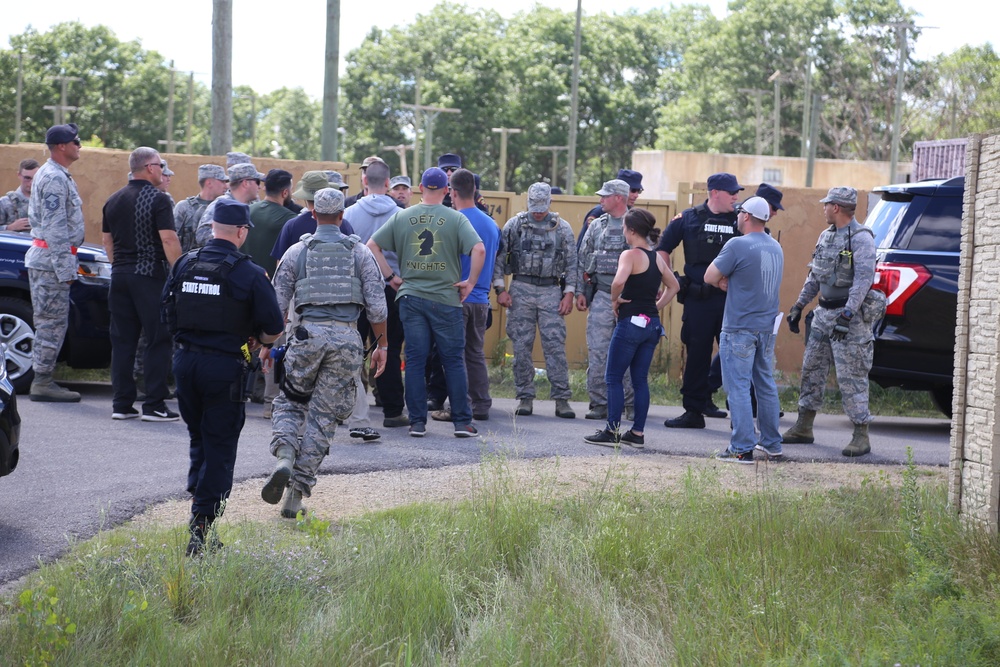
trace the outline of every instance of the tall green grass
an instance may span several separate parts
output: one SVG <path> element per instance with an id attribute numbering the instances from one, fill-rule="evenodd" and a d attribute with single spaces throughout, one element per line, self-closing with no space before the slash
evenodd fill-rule
<path id="1" fill-rule="evenodd" d="M 856 488 L 825 492 L 790 492 L 777 488 L 774 465 L 736 470 L 747 477 L 741 491 L 725 490 L 712 469 L 692 472 L 671 493 L 641 493 L 612 460 L 600 485 L 566 498 L 553 481 L 542 476 L 526 485 L 514 480 L 501 459 L 483 465 L 471 500 L 453 505 L 413 505 L 367 516 L 330 528 L 323 522 L 221 525 L 223 549 L 199 559 L 184 558 L 185 531 L 128 527 L 102 533 L 31 577 L 24 588 L 44 597 L 40 612 L 15 594 L 0 613 L 0 664 L 121 665 L 889 665 L 1000 665 L 1000 545 L 996 537 L 963 528 L 947 506 L 943 485 L 920 486 L 912 466 L 900 487 L 877 475 Z"/>

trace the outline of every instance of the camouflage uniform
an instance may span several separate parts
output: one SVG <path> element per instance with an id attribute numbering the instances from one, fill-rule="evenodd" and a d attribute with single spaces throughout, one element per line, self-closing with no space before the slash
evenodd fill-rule
<path id="1" fill-rule="evenodd" d="M 68 170 L 49 158 L 35 175 L 28 213 L 33 239 L 48 246 L 31 245 L 25 256 L 25 265 L 28 270 L 32 298 L 35 335 L 33 354 L 33 367 L 36 375 L 51 376 L 68 327 L 70 282 L 76 279 L 78 267 L 77 257 L 71 250 L 84 242 L 85 230 L 81 199 L 76 186 Z"/>
<path id="2" fill-rule="evenodd" d="M 195 248 L 204 246 L 212 237 L 212 223 L 217 201 L 221 199 L 236 199 L 228 189 L 224 194 L 212 202 L 207 204 L 195 228 L 194 243 Z"/>
<path id="3" fill-rule="evenodd" d="M 615 219 L 606 213 L 591 222 L 584 236 L 578 257 L 578 263 L 581 280 L 581 289 L 586 290 L 583 279 L 585 273 L 596 290 L 588 309 L 586 334 L 588 350 L 587 386 L 591 408 L 607 408 L 607 387 L 605 379 L 608 352 L 612 335 L 616 326 L 616 322 L 610 299 L 610 286 L 616 272 L 618 256 L 628 247 L 624 240 L 623 218 Z M 624 380 L 626 406 L 632 406 L 634 393 L 630 373 L 626 372 Z"/>
<path id="4" fill-rule="evenodd" d="M 0 231 L 5 230 L 6 226 L 19 219 L 28 217 L 29 198 L 19 189 L 8 192 L 4 197 L 0 198 Z"/>
<path id="5" fill-rule="evenodd" d="M 507 221 L 502 231 L 501 246 L 506 250 L 494 267 L 494 283 L 499 291 L 504 285 L 504 275 L 514 275 L 509 288 L 512 304 L 507 318 L 506 332 L 512 342 L 514 354 L 513 375 L 518 399 L 534 399 L 535 393 L 533 355 L 536 327 L 540 334 L 552 399 L 571 399 L 565 346 L 566 336 L 565 318 L 557 312 L 564 294 L 574 294 L 579 280 L 576 247 L 571 226 L 556 213 L 550 212 L 542 222 L 536 222 L 530 213 L 523 212 Z M 565 288 L 560 288 L 560 279 L 565 279 Z"/>
<path id="6" fill-rule="evenodd" d="M 175 227 L 183 253 L 200 246 L 196 244 L 195 234 L 204 213 L 211 202 L 195 195 L 185 198 L 177 204 L 174 210 Z"/>
<path id="7" fill-rule="evenodd" d="M 876 257 L 874 240 L 870 229 L 852 219 L 849 225 L 838 230 L 833 225 L 821 234 L 809 266 L 810 270 L 796 303 L 801 309 L 820 293 L 820 306 L 815 310 L 803 360 L 799 405 L 800 409 L 817 411 L 821 408 L 830 364 L 834 364 L 845 413 L 854 424 L 866 424 L 872 421 L 868 406 L 868 377 L 873 357 L 873 323 L 876 318 L 867 307 L 867 296 L 873 283 Z M 841 340 L 832 340 L 830 336 L 837 318 L 845 308 L 855 314 L 850 321 L 847 335 Z M 846 305 L 823 305 L 841 303 L 845 298 Z"/>
<path id="8" fill-rule="evenodd" d="M 321 225 L 314 236 L 308 236 L 288 249 L 275 272 L 273 282 L 281 310 L 286 312 L 293 296 L 301 320 L 289 333 L 284 363 L 285 376 L 281 391 L 273 402 L 272 413 L 273 433 L 270 449 L 276 457 L 280 448 L 291 446 L 296 451 L 291 486 L 307 498 L 310 494 L 320 465 L 327 454 L 339 420 L 347 420 L 355 404 L 356 391 L 355 380 L 360 371 L 364 348 L 355 324 L 362 306 L 370 322 L 384 322 L 387 316 L 383 277 L 370 251 L 356 236 L 345 237 L 336 226 Z M 354 275 L 360 278 L 360 302 L 341 302 L 334 305 L 314 306 L 302 294 L 307 258 L 301 256 L 312 238 L 331 244 L 354 240 L 350 252 L 354 260 Z M 304 423 L 305 429 L 301 442 L 298 437 Z"/>

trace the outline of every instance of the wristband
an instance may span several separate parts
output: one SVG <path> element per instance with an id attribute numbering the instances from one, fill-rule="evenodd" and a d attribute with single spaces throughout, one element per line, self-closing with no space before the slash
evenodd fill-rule
<path id="1" fill-rule="evenodd" d="M 388 346 L 378 346 L 378 349 L 383 351 L 387 351 L 388 350 Z"/>
<path id="2" fill-rule="evenodd" d="M 386 283 L 392 282 L 391 281 L 398 275 L 394 272 L 389 275 L 390 276 L 383 278 Z"/>

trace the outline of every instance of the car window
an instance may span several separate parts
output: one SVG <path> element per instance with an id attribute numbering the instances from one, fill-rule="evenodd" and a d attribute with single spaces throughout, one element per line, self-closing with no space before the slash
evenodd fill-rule
<path id="1" fill-rule="evenodd" d="M 900 245 L 895 241 L 900 234 L 901 230 L 905 231 L 904 225 L 908 224 L 906 215 L 911 203 L 912 196 L 901 197 L 895 193 L 885 193 L 882 199 L 874 206 L 864 223 L 874 231 L 876 248 L 896 248 Z"/>
<path id="2" fill-rule="evenodd" d="M 922 251 L 959 252 L 961 237 L 962 201 L 960 197 L 932 197 L 914 228 L 906 246 L 909 250 Z"/>

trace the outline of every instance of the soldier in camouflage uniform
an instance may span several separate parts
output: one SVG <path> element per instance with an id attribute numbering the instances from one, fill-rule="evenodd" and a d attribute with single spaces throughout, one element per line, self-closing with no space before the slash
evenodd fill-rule
<path id="1" fill-rule="evenodd" d="M 208 205 L 223 194 L 227 189 L 228 178 L 222 167 L 214 164 L 205 164 L 198 167 L 198 181 L 201 189 L 198 195 L 188 197 L 178 203 L 174 210 L 175 228 L 181 243 L 182 251 L 186 252 L 196 247 L 195 236 L 196 230 Z"/>
<path id="2" fill-rule="evenodd" d="M 33 159 L 25 159 L 20 162 L 17 175 L 21 183 L 18 189 L 8 192 L 4 197 L 0 197 L 0 231 L 23 232 L 30 232 L 30 224 L 28 218 L 28 209 L 33 179 L 39 168 L 38 162 Z"/>
<path id="3" fill-rule="evenodd" d="M 578 310 L 589 311 L 587 319 L 587 335 L 588 357 L 587 386 L 590 402 L 590 410 L 586 415 L 587 419 L 607 419 L 607 390 L 605 372 L 610 341 L 616 325 L 616 321 L 610 298 L 611 283 L 617 271 L 618 256 L 629 247 L 624 239 L 623 223 L 630 191 L 629 183 L 617 179 L 606 182 L 597 193 L 605 213 L 591 222 L 583 239 L 578 256 L 581 292 L 576 297 Z M 630 375 L 626 372 L 625 383 L 626 418 L 632 419 L 633 392 Z"/>
<path id="4" fill-rule="evenodd" d="M 33 353 L 34 379 L 29 393 L 32 401 L 76 402 L 80 400 L 80 394 L 57 385 L 52 376 L 68 325 L 70 302 L 70 286 L 76 278 L 78 270 L 76 250 L 86 237 L 81 197 L 68 169 L 80 156 L 80 141 L 75 123 L 50 127 L 45 138 L 51 156 L 35 175 L 29 205 L 29 217 L 33 242 L 25 256 L 25 265 L 28 271 L 32 299 L 35 334 Z"/>
<path id="5" fill-rule="evenodd" d="M 550 212 L 551 188 L 547 183 L 535 183 L 528 188 L 528 210 L 508 220 L 502 231 L 501 246 L 504 250 L 494 267 L 493 280 L 499 305 L 510 308 L 505 329 L 514 349 L 514 379 L 519 402 L 515 414 L 524 416 L 532 414 L 535 394 L 533 356 L 536 327 L 540 333 L 552 398 L 556 401 L 555 415 L 564 418 L 576 418 L 569 402 L 571 396 L 565 347 L 566 335 L 565 316 L 571 312 L 578 279 L 577 253 L 571 227 L 558 213 Z M 508 292 L 505 284 L 504 275 L 513 275 Z"/>
<path id="6" fill-rule="evenodd" d="M 195 247 L 203 247 L 211 237 L 212 229 L 212 220 L 216 203 L 223 198 L 232 199 L 248 205 L 258 200 L 261 181 L 265 179 L 266 175 L 259 172 L 253 164 L 247 163 L 238 163 L 228 168 L 229 189 L 222 195 L 207 206 L 195 231 Z"/>
<path id="7" fill-rule="evenodd" d="M 299 322 L 289 333 L 284 363 L 285 374 L 279 395 L 273 400 L 271 452 L 278 458 L 277 466 L 261 492 L 264 501 L 276 505 L 284 493 L 281 515 L 293 519 L 303 508 L 301 498 L 310 496 L 320 464 L 328 453 L 339 420 L 347 420 L 355 404 L 356 382 L 365 351 L 355 323 L 363 307 L 378 342 L 384 341 L 387 312 L 382 275 L 370 250 L 355 235 L 345 236 L 340 230 L 344 208 L 344 196 L 338 189 L 326 188 L 315 193 L 314 212 L 318 223 L 316 232 L 291 246 L 284 254 L 272 279 L 281 309 L 286 312 L 293 297 Z M 377 376 L 384 372 L 387 346 L 377 345 L 371 357 Z M 305 429 L 301 442 L 298 437 L 304 423 Z"/>
<path id="8" fill-rule="evenodd" d="M 799 296 L 787 317 L 790 331 L 797 334 L 803 308 L 819 294 L 819 307 L 815 311 L 805 351 L 802 369 L 798 417 L 796 423 L 783 436 L 784 443 L 813 443 L 813 419 L 821 406 L 830 364 L 834 363 L 844 411 L 854 425 L 853 438 L 841 453 L 846 457 L 860 456 L 870 452 L 868 425 L 872 420 L 868 405 L 869 374 L 873 357 L 873 324 L 885 314 L 885 296 L 872 288 L 876 258 L 873 232 L 854 219 L 857 191 L 849 187 L 834 187 L 822 201 L 828 227 L 820 236 L 809 266 L 810 270 Z"/>

